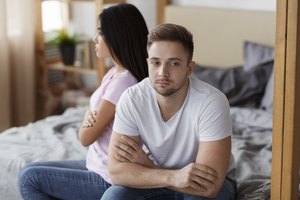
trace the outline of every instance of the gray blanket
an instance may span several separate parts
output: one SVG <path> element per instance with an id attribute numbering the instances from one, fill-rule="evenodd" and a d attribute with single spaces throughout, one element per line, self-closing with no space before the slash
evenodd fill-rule
<path id="1" fill-rule="evenodd" d="M 36 161 L 47 160 L 78 159 L 84 159 L 87 151 L 79 142 L 77 138 L 77 131 L 83 120 L 84 108 L 76 108 L 78 109 L 69 108 L 63 115 L 57 116 L 52 116 L 34 123 L 31 123 L 23 127 L 11 128 L 5 131 L 0 134 L 0 199 L 3 200 L 21 200 L 17 185 L 17 175 L 21 167 L 28 163 Z"/>
<path id="2" fill-rule="evenodd" d="M 232 150 L 236 161 L 237 173 L 237 182 L 238 186 L 237 199 L 241 199 L 248 200 L 248 199 L 255 200 L 269 199 L 270 191 L 271 163 L 272 151 L 271 153 L 272 145 L 272 115 L 269 113 L 262 110 L 242 108 L 231 108 L 231 114 L 233 121 L 233 139 Z"/>
<path id="3" fill-rule="evenodd" d="M 69 108 L 63 115 L 50 117 L 22 127 L 17 127 L 6 130 L 0 134 L 0 200 L 21 200 L 17 186 L 17 175 L 21 167 L 28 163 L 36 161 L 47 160 L 78 159 L 84 159 L 87 151 L 78 141 L 77 136 L 78 129 L 83 119 L 85 108 Z M 271 133 L 272 123 L 272 116 L 268 113 L 261 110 L 256 110 L 237 108 L 232 108 L 231 111 L 234 132 L 232 149 L 237 165 L 237 178 L 238 186 L 237 199 L 268 199 L 270 188 L 271 151 L 272 137 Z"/>

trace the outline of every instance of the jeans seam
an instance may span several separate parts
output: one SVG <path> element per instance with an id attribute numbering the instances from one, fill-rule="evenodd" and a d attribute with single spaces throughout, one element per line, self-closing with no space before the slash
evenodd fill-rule
<path id="1" fill-rule="evenodd" d="M 28 181 L 29 183 L 29 181 L 31 177 L 32 176 L 28 177 L 30 176 L 25 176 L 24 182 L 22 182 L 21 187 L 20 189 L 22 194 L 27 198 L 25 199 L 29 199 L 28 192 L 28 190 L 24 188 L 27 188 L 25 186 Z"/>

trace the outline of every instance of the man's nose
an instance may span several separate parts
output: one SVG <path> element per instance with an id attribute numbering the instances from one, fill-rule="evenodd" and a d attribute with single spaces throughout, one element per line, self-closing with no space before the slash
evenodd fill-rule
<path id="1" fill-rule="evenodd" d="M 161 76 L 165 77 L 166 75 L 166 78 L 169 74 L 168 68 L 168 64 L 166 63 L 162 63 L 160 68 L 159 69 L 159 76 Z"/>

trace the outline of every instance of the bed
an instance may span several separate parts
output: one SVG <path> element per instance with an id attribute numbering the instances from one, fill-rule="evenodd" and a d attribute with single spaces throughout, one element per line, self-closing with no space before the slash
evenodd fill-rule
<path id="1" fill-rule="evenodd" d="M 207 82 L 221 90 L 227 97 L 229 101 L 231 114 L 233 125 L 232 150 L 236 163 L 236 175 L 238 187 L 237 195 L 237 199 L 270 199 L 270 193 L 271 164 L 272 152 L 272 129 L 273 83 L 273 71 L 274 59 L 273 55 L 274 48 L 249 41 L 244 41 L 244 49 L 245 61 L 243 65 L 233 66 L 226 68 L 211 66 L 197 64 L 196 69 L 193 75 L 202 80 Z M 265 56 L 253 56 L 258 53 Z"/>
<path id="2" fill-rule="evenodd" d="M 195 50 L 194 59 L 197 63 L 194 76 L 211 84 L 223 91 L 228 98 L 231 106 L 231 114 L 233 125 L 233 134 L 232 149 L 237 165 L 236 175 L 238 184 L 237 199 L 269 199 L 270 193 L 272 134 L 273 76 L 275 29 L 275 13 L 271 11 L 243 11 L 231 9 L 224 9 L 168 5 L 165 9 L 165 22 L 181 24 L 188 28 L 194 34 Z M 78 129 L 82 121 L 86 107 L 68 108 L 62 115 L 53 116 L 21 127 L 10 128 L 0 134 L 0 194 L 1 200 L 17 200 L 21 199 L 17 189 L 17 174 L 21 167 L 28 163 L 41 160 L 74 159 L 84 159 L 87 149 L 81 146 L 77 139 Z"/>
<path id="3" fill-rule="evenodd" d="M 25 164 L 37 161 L 46 160 L 81 159 L 85 159 L 87 149 L 81 145 L 77 138 L 78 130 L 83 120 L 84 114 L 87 108 L 88 107 L 80 107 L 76 108 L 69 108 L 61 115 L 51 116 L 33 123 L 29 123 L 28 125 L 20 127 L 14 127 L 6 130 L 0 133 L 0 164 L 1 168 L 0 173 L 0 200 L 21 200 L 21 196 L 19 194 L 17 184 L 17 175 L 19 171 Z"/>
<path id="4" fill-rule="evenodd" d="M 244 10 L 229 8 L 206 7 L 186 5 L 167 5 L 165 8 L 165 22 L 183 25 L 191 31 L 194 37 L 194 43 L 195 47 L 194 58 L 197 64 L 195 71 L 193 75 L 200 79 L 209 83 L 224 92 L 228 99 L 231 107 L 231 114 L 233 125 L 232 150 L 237 166 L 236 176 L 238 189 L 236 195 L 237 199 L 270 199 L 270 188 L 272 152 L 272 125 L 274 78 L 274 54 L 275 32 L 275 22 L 276 16 L 274 11 L 250 10 Z"/>

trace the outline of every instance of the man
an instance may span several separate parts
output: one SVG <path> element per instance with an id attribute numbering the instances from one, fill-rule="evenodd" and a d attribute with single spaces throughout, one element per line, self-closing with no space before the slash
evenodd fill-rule
<path id="1" fill-rule="evenodd" d="M 193 53 L 193 43 L 192 34 L 183 27 L 173 24 L 162 24 L 153 30 L 148 36 L 148 56 L 149 77 L 124 92 L 117 106 L 113 131 L 109 149 L 109 169 L 114 185 L 107 190 L 102 198 L 107 200 L 126 199 L 202 199 L 210 198 L 223 199 L 234 199 L 235 184 L 230 173 L 234 163 L 231 157 L 231 140 L 232 128 L 228 102 L 224 94 L 211 86 L 197 79 L 190 77 L 196 64 L 192 61 Z M 141 146 L 143 142 L 151 154 L 152 160 L 143 152 Z"/>

